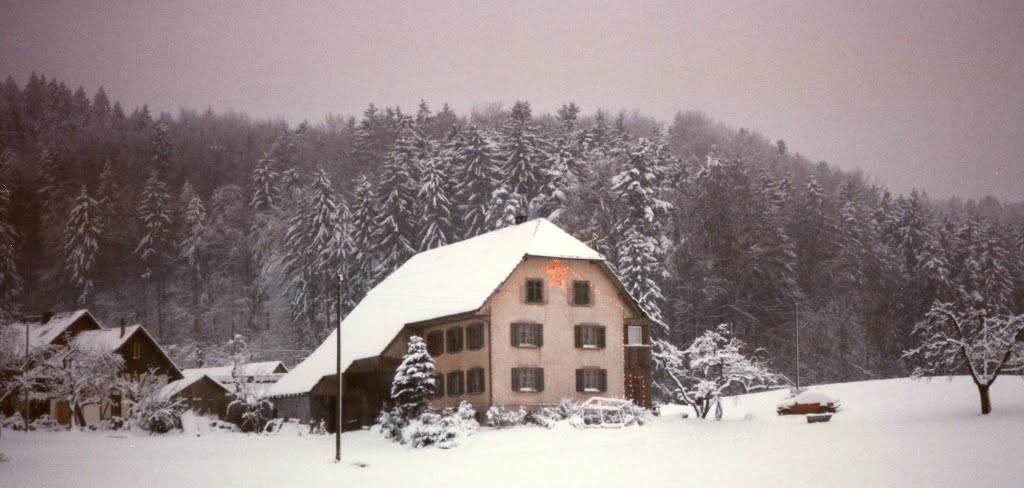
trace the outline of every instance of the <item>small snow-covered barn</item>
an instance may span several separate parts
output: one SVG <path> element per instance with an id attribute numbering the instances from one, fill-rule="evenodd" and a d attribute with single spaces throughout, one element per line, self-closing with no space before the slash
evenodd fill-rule
<path id="1" fill-rule="evenodd" d="M 162 397 L 171 400 L 180 399 L 191 409 L 197 413 L 216 416 L 220 419 L 225 419 L 227 415 L 227 409 L 232 391 L 228 386 L 207 374 L 186 374 L 184 378 L 171 382 L 161 389 L 160 393 Z"/>
<path id="2" fill-rule="evenodd" d="M 252 390 L 258 393 L 262 393 L 284 376 L 289 371 L 282 361 L 262 361 L 215 367 L 193 368 L 182 370 L 182 374 L 187 378 L 192 377 L 206 375 L 234 391 L 234 385 L 240 381 L 250 386 Z"/>
<path id="3" fill-rule="evenodd" d="M 494 405 L 555 405 L 563 398 L 584 399 L 594 396 L 626 397 L 646 406 L 650 399 L 650 327 L 654 322 L 628 293 L 607 264 L 603 256 L 545 219 L 537 219 L 417 254 L 372 289 L 341 323 L 341 358 L 336 357 L 336 331 L 307 358 L 268 390 L 279 416 L 336 425 L 337 366 L 344 372 L 344 430 L 370 425 L 389 397 L 391 380 L 406 350 L 410 335 L 423 336 L 436 365 L 441 392 L 432 402 L 438 407 L 454 406 L 465 399 L 479 411 Z"/>

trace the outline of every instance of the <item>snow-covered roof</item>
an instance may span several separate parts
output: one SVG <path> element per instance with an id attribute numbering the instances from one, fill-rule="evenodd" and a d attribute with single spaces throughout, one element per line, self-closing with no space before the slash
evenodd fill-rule
<path id="1" fill-rule="evenodd" d="M 205 374 L 198 374 L 196 375 L 187 375 L 183 378 L 169 383 L 162 388 L 159 393 L 159 397 L 165 399 L 169 399 L 174 395 L 180 392 L 205 377 L 209 379 L 218 386 L 225 390 L 226 393 L 233 391 L 215 378 Z"/>
<path id="2" fill-rule="evenodd" d="M 72 342 L 79 350 L 101 353 L 108 353 L 113 352 L 120 348 L 125 342 L 131 338 L 134 333 L 142 327 L 140 324 L 130 326 L 126 326 L 124 334 L 122 335 L 120 328 L 114 328 L 86 331 L 80 332 L 72 338 Z"/>
<path id="3" fill-rule="evenodd" d="M 341 369 L 345 370 L 356 360 L 380 355 L 406 324 L 478 310 L 526 256 L 605 261 L 603 256 L 545 219 L 536 219 L 415 255 L 368 293 L 343 321 Z M 336 373 L 336 330 L 305 360 L 268 390 L 270 397 L 307 393 L 323 376 Z"/>
<path id="4" fill-rule="evenodd" d="M 44 323 L 37 321 L 21 321 L 8 324 L 4 331 L 4 336 L 0 342 L 0 346 L 9 349 L 11 353 L 19 355 L 24 353 L 26 324 L 28 328 L 28 339 L 30 349 L 51 344 L 67 331 L 70 326 L 84 316 L 92 317 L 86 309 L 76 310 L 76 311 L 56 313 Z M 93 322 L 99 323 L 93 318 Z"/>
<path id="5" fill-rule="evenodd" d="M 282 368 L 285 372 L 289 371 L 281 361 L 265 361 L 261 362 L 246 363 L 239 365 L 240 370 L 243 376 L 250 376 L 259 377 L 273 375 L 278 368 Z M 227 365 L 227 366 L 196 368 L 182 370 L 182 374 L 186 377 L 208 375 L 212 378 L 217 379 L 231 378 L 234 365 Z"/>

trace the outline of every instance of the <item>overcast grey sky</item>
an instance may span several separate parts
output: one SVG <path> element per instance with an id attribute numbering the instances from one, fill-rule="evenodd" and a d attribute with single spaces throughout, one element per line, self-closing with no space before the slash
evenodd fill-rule
<path id="1" fill-rule="evenodd" d="M 12 75 L 22 85 L 33 70 L 94 91 L 100 85 L 129 108 L 147 102 L 153 109 L 176 111 L 179 106 L 243 111 L 257 117 L 318 120 L 328 113 L 359 114 L 369 102 L 413 108 L 423 97 L 437 109 L 445 100 L 461 113 L 485 102 L 529 99 L 537 112 L 553 112 L 562 102 L 573 100 L 589 113 L 598 108 L 639 110 L 668 122 L 678 110 L 699 109 L 730 125 L 755 129 L 772 139 L 784 139 L 794 151 L 847 168 L 859 167 L 900 193 L 921 187 L 935 197 L 994 195 L 1006 201 L 1024 198 L 1024 2 L 867 1 L 787 2 L 502 2 L 218 2 L 0 1 L 0 76 Z"/>

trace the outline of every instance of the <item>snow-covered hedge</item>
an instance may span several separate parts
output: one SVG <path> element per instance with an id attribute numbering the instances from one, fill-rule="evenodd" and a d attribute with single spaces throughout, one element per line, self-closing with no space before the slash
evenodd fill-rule
<path id="1" fill-rule="evenodd" d="M 448 408 L 441 411 L 425 410 L 418 416 L 408 420 L 403 419 L 398 409 L 386 409 L 379 415 L 377 423 L 372 430 L 387 438 L 415 448 L 432 446 L 444 449 L 454 447 L 465 437 L 472 435 L 480 426 L 475 419 L 476 412 L 468 402 L 461 402 L 459 408 Z"/>
<path id="2" fill-rule="evenodd" d="M 486 421 L 488 426 L 499 429 L 520 426 L 525 424 L 530 412 L 526 408 L 521 406 L 517 408 L 508 408 L 496 406 L 491 406 L 486 413 Z"/>

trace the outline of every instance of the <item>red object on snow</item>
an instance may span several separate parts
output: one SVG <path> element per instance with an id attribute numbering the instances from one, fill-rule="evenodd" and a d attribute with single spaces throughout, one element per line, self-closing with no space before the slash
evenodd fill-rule
<path id="1" fill-rule="evenodd" d="M 834 413 L 842 406 L 839 399 L 821 391 L 813 390 L 815 391 L 806 391 L 794 397 L 783 400 L 777 406 L 777 411 L 778 415 L 795 414 Z"/>

